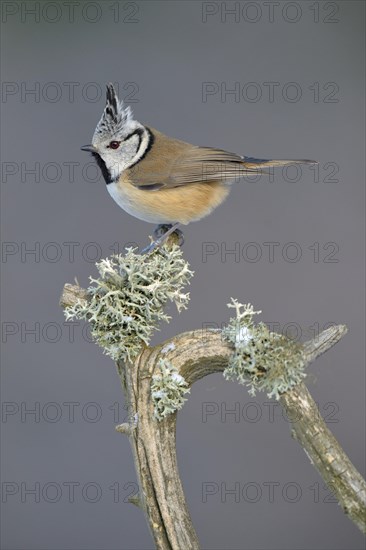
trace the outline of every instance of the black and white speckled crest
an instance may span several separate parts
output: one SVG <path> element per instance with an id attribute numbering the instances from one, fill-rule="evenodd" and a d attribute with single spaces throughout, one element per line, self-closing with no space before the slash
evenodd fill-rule
<path id="1" fill-rule="evenodd" d="M 100 141 L 105 138 L 109 139 L 114 136 L 119 134 L 130 120 L 132 120 L 132 113 L 130 107 L 125 107 L 123 101 L 119 100 L 113 85 L 110 82 L 107 86 L 106 99 L 106 105 L 101 118 L 94 132 L 93 141 Z"/>

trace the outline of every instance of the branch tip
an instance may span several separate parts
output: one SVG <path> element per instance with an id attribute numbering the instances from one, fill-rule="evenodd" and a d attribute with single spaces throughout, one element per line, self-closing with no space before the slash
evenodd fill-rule
<path id="1" fill-rule="evenodd" d="M 118 432 L 129 436 L 133 433 L 132 432 L 136 427 L 136 425 L 132 425 L 128 423 L 123 423 L 121 424 L 116 426 L 115 429 Z"/>

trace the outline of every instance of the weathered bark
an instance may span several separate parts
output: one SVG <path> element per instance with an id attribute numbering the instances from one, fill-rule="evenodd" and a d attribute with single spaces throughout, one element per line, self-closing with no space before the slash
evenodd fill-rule
<path id="1" fill-rule="evenodd" d="M 366 488 L 365 481 L 361 475 L 355 468 L 330 431 L 321 417 L 318 409 L 308 390 L 304 384 L 300 384 L 291 391 L 282 395 L 280 400 L 286 411 L 287 417 L 291 420 L 293 437 L 301 444 L 309 457 L 311 462 L 317 469 L 329 488 L 333 495 L 339 502 L 345 512 L 361 531 L 366 532 Z"/>
<path id="2" fill-rule="evenodd" d="M 146 347 L 133 364 L 118 364 L 117 366 L 130 410 L 130 422 L 117 427 L 118 431 L 129 435 L 140 486 L 139 504 L 145 513 L 156 547 L 163 550 L 199 549 L 199 543 L 187 507 L 177 466 L 175 433 L 176 429 L 176 412 L 159 422 L 154 419 L 150 387 L 153 374 L 157 373 L 159 359 L 166 357 L 185 379 L 190 386 L 204 376 L 225 370 L 232 350 L 230 344 L 223 339 L 220 331 L 207 331 L 197 330 L 179 335 L 155 347 Z M 343 509 L 361 530 L 365 530 L 365 505 L 366 484 L 326 426 L 305 385 L 301 383 L 292 390 L 282 395 L 280 401 L 290 417 L 298 419 L 291 425 L 297 439 L 326 482 L 330 484 Z M 303 344 L 308 364 L 340 340 L 347 330 L 343 325 L 330 327 L 315 339 Z M 66 285 L 60 304 L 64 307 L 73 303 L 78 299 L 87 299 L 87 292 L 73 285 Z"/>

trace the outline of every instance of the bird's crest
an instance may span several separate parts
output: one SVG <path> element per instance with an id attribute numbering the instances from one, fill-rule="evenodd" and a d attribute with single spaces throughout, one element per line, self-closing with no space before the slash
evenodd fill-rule
<path id="1" fill-rule="evenodd" d="M 125 107 L 124 102 L 118 98 L 118 96 L 112 83 L 107 84 L 106 101 L 106 105 L 101 118 L 95 130 L 93 139 L 101 140 L 105 136 L 112 137 L 117 134 L 119 134 L 124 127 L 132 118 L 132 112 L 129 106 Z"/>

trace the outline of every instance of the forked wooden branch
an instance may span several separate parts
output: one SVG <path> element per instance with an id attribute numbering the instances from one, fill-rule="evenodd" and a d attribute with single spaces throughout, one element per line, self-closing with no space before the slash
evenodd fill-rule
<path id="1" fill-rule="evenodd" d="M 117 430 L 128 435 L 131 443 L 140 489 L 139 499 L 134 501 L 145 513 L 156 547 L 161 550 L 199 549 L 199 544 L 186 503 L 177 465 L 176 450 L 176 412 L 159 422 L 155 419 L 151 394 L 151 379 L 158 371 L 159 359 L 167 358 L 191 386 L 198 380 L 209 374 L 221 372 L 226 368 L 232 351 L 231 345 L 221 337 L 221 331 L 207 331 L 197 330 L 179 335 L 155 347 L 146 347 L 132 364 L 116 364 L 131 413 L 129 423 L 117 426 Z M 361 530 L 366 532 L 366 484 L 326 426 L 305 384 L 301 383 L 282 395 L 280 401 L 292 423 L 292 432 L 338 500 L 344 511 Z M 316 338 L 304 344 L 306 360 L 309 364 L 340 340 L 347 332 L 346 326 L 340 325 L 325 330 Z M 60 301 L 61 307 L 72 306 L 79 298 L 87 298 L 87 292 L 76 285 L 66 285 Z"/>

